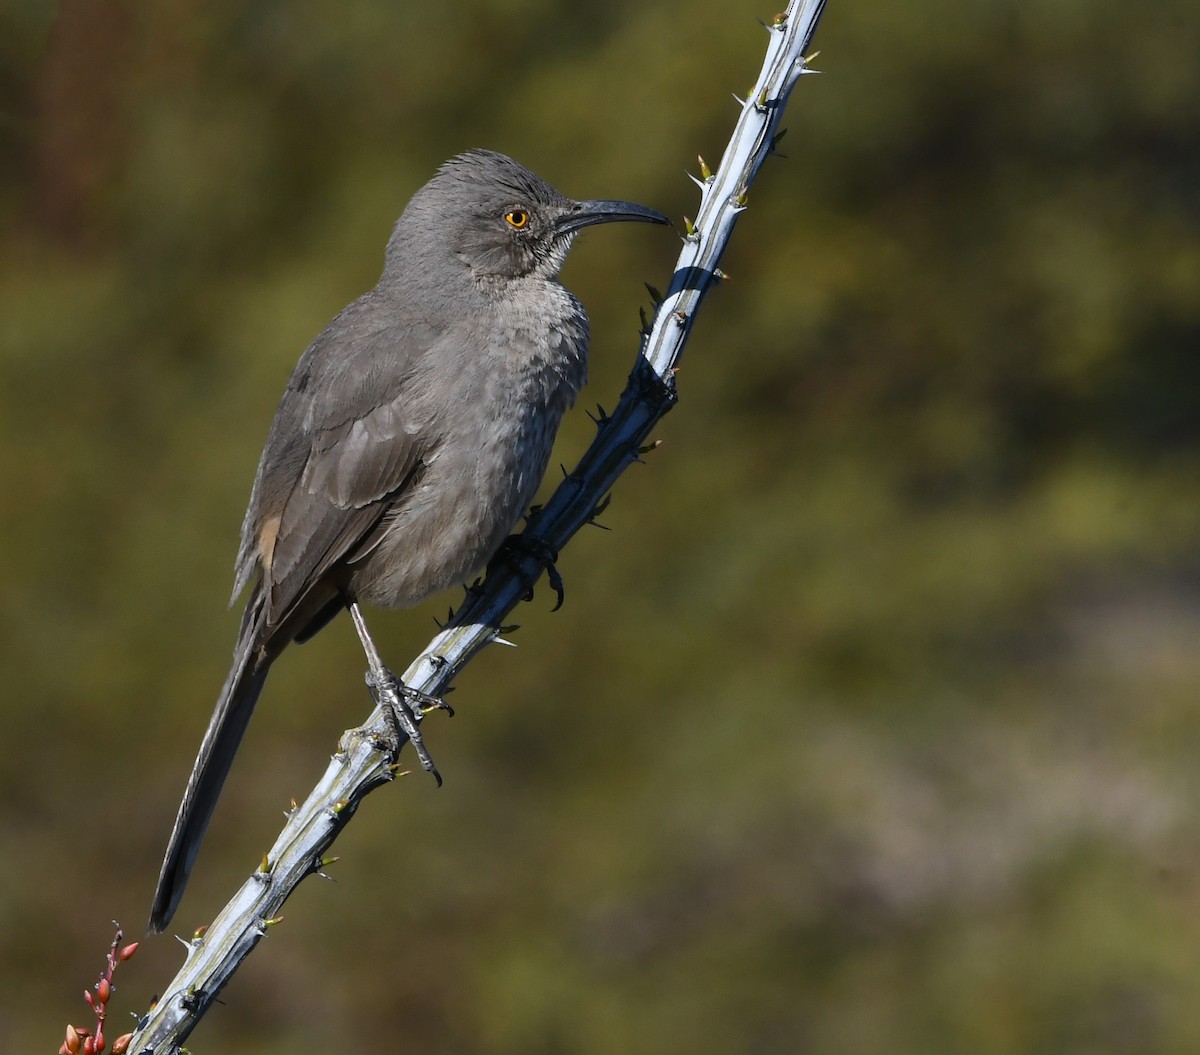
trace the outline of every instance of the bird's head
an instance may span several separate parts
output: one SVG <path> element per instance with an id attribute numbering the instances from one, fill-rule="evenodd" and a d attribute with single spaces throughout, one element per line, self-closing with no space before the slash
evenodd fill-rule
<path id="1" fill-rule="evenodd" d="M 504 154 L 485 150 L 472 150 L 446 161 L 431 180 L 417 192 L 397 224 L 389 250 L 389 266 L 394 252 L 411 253 L 419 247 L 410 238 L 424 245 L 437 244 L 443 257 L 459 263 L 478 281 L 486 282 L 531 276 L 547 279 L 557 276 L 576 233 L 586 225 L 622 221 L 669 223 L 667 217 L 642 205 L 624 201 L 604 200 L 575 201 L 561 194 L 534 173 Z"/>

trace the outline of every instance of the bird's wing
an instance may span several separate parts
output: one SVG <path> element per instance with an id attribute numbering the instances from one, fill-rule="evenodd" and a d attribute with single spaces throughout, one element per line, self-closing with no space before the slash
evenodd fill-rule
<path id="1" fill-rule="evenodd" d="M 447 336 L 425 325 L 393 325 L 368 332 L 342 333 L 339 347 L 322 356 L 321 337 L 298 367 L 276 420 L 280 439 L 264 453 L 257 546 L 264 579 L 267 625 L 278 627 L 321 579 L 371 532 L 387 513 L 401 505 L 438 443 L 437 429 L 411 379 L 426 358 L 441 355 Z"/>
<path id="2" fill-rule="evenodd" d="M 404 501 L 404 495 L 422 468 L 422 457 L 429 447 L 404 430 L 396 404 L 390 404 L 335 428 L 322 430 L 314 435 L 305 469 L 276 523 L 268 522 L 268 531 L 273 531 L 269 564 L 264 569 L 269 588 L 268 619 L 278 624 L 310 588 L 370 532 L 388 511 Z"/>

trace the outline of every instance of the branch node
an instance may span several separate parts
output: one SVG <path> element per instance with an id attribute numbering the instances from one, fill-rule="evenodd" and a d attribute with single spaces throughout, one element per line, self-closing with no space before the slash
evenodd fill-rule
<path id="1" fill-rule="evenodd" d="M 598 527 L 605 527 L 597 522 L 597 518 L 602 515 L 608 508 L 611 503 L 612 495 L 609 491 L 593 508 L 589 517 L 589 522 Z"/>

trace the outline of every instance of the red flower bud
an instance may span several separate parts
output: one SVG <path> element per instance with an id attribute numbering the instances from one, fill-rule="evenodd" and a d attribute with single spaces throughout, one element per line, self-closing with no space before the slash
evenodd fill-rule
<path id="1" fill-rule="evenodd" d="M 113 1043 L 112 1049 L 113 1055 L 125 1055 L 133 1036 L 133 1033 L 126 1033 L 116 1039 Z"/>
<path id="2" fill-rule="evenodd" d="M 102 1005 L 106 1005 L 111 997 L 111 983 L 107 977 L 101 977 L 97 984 L 97 997 Z"/>
<path id="3" fill-rule="evenodd" d="M 120 952 L 118 957 L 120 961 L 125 961 L 131 958 L 137 950 L 140 943 L 134 942 L 123 948 Z"/>

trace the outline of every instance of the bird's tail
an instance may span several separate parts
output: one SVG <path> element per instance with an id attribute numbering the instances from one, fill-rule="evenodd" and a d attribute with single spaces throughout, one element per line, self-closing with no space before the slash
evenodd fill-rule
<path id="1" fill-rule="evenodd" d="M 182 896 L 201 842 L 267 676 L 272 657 L 258 647 L 263 605 L 261 594 L 257 588 L 245 610 L 231 667 L 198 753 L 176 819 L 162 866 L 148 924 L 152 931 L 160 932 L 168 925 Z"/>

